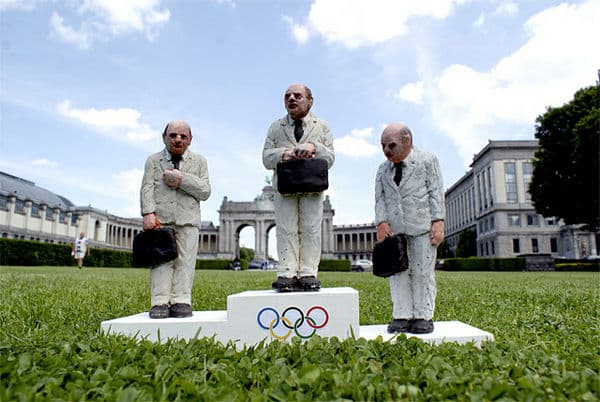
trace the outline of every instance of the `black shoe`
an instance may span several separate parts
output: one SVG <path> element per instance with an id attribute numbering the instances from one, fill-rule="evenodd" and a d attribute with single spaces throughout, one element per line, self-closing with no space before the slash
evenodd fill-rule
<path id="1" fill-rule="evenodd" d="M 168 318 L 170 313 L 169 306 L 165 304 L 161 305 L 157 305 L 153 306 L 152 307 L 149 312 L 149 315 L 151 319 L 159 319 Z"/>
<path id="2" fill-rule="evenodd" d="M 433 320 L 418 319 L 414 319 L 412 323 L 410 330 L 411 333 L 420 334 L 425 334 L 432 333 L 434 329 L 434 327 Z"/>
<path id="3" fill-rule="evenodd" d="M 403 333 L 408 332 L 411 327 L 412 321 L 413 320 L 405 319 L 393 319 L 390 323 L 387 328 L 387 332 L 390 333 Z"/>
<path id="4" fill-rule="evenodd" d="M 299 290 L 306 291 L 319 291 L 321 287 L 321 284 L 319 280 L 314 276 L 304 276 L 306 277 L 301 277 L 299 280 Z"/>
<path id="5" fill-rule="evenodd" d="M 173 304 L 170 308 L 170 317 L 179 318 L 190 317 L 193 315 L 192 310 L 190 304 L 180 303 L 175 303 L 177 304 Z"/>
<path id="6" fill-rule="evenodd" d="M 276 281 L 272 283 L 272 287 L 273 289 L 278 291 L 279 292 L 290 292 L 295 291 L 297 286 L 298 280 L 296 277 L 292 278 L 278 277 Z"/>

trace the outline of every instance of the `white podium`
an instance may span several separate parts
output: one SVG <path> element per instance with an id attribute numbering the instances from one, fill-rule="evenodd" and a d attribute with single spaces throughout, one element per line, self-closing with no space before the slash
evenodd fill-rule
<path id="1" fill-rule="evenodd" d="M 324 288 L 317 292 L 303 292 L 281 293 L 271 290 L 248 291 L 227 296 L 227 311 L 194 311 L 192 317 L 182 318 L 150 319 L 148 312 L 101 322 L 101 330 L 108 334 L 122 334 L 127 336 L 161 342 L 171 338 L 188 340 L 198 337 L 212 337 L 225 344 L 233 342 L 238 348 L 255 345 L 264 340 L 267 343 L 275 340 L 288 341 L 293 338 L 308 339 L 314 336 L 348 338 L 352 336 L 373 339 L 380 337 L 384 341 L 394 342 L 398 336 L 386 332 L 387 324 L 359 326 L 359 304 L 358 293 L 355 289 L 347 287 Z M 458 321 L 434 322 L 434 333 L 421 335 L 413 334 L 405 334 L 435 344 L 448 341 L 462 343 L 474 342 L 477 347 L 484 341 L 493 341 L 493 335 Z"/>

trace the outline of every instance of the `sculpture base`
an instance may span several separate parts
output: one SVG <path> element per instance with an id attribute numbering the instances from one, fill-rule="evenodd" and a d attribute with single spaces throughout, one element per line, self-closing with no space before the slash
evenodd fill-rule
<path id="1" fill-rule="evenodd" d="M 358 292 L 354 289 L 347 287 L 325 288 L 318 292 L 279 293 L 272 290 L 256 291 L 248 291 L 228 296 L 227 301 L 227 311 L 194 311 L 192 317 L 182 318 L 150 319 L 147 312 L 101 322 L 101 330 L 108 334 L 118 334 L 160 342 L 170 339 L 180 339 L 187 340 L 199 337 L 213 337 L 224 344 L 233 343 L 239 348 L 277 340 L 287 341 L 295 337 L 308 339 L 314 336 L 331 337 L 346 339 L 353 336 L 368 339 L 375 339 L 381 336 L 382 340 L 394 342 L 397 336 L 386 332 L 387 324 L 359 326 L 359 313 Z M 458 321 L 434 322 L 434 332 L 430 334 L 405 334 L 435 344 L 443 342 L 474 343 L 479 347 L 483 341 L 493 341 L 493 335 Z"/>
<path id="2" fill-rule="evenodd" d="M 413 337 L 418 338 L 425 342 L 437 345 L 444 342 L 455 342 L 459 344 L 464 344 L 473 342 L 475 346 L 480 347 L 483 341 L 494 341 L 494 336 L 490 333 L 464 323 L 459 321 L 439 321 L 434 323 L 434 331 L 429 334 L 420 334 L 404 333 L 408 337 Z M 383 325 L 372 325 L 360 326 L 360 337 L 369 340 L 373 340 L 380 336 L 383 341 L 395 342 L 399 334 L 389 334 L 387 331 L 387 324 Z"/>

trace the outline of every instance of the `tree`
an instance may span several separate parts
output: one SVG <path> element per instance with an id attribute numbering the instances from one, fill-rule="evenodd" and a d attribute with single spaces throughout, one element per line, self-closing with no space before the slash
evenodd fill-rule
<path id="1" fill-rule="evenodd" d="M 600 226 L 600 104 L 600 85 L 584 88 L 576 92 L 572 101 L 558 108 L 549 107 L 545 113 L 536 119 L 536 137 L 539 143 L 533 162 L 533 175 L 529 189 L 536 212 L 547 217 L 555 216 L 563 219 L 566 224 L 584 224 L 585 230 L 596 231 Z"/>
<path id="2" fill-rule="evenodd" d="M 255 253 L 253 249 L 247 248 L 242 246 L 241 248 L 240 246 L 240 259 L 243 260 L 250 261 L 254 259 L 255 255 Z"/>
<path id="3" fill-rule="evenodd" d="M 455 253 L 456 257 L 464 257 L 477 256 L 476 230 L 465 229 L 459 233 Z"/>
<path id="4" fill-rule="evenodd" d="M 446 240 L 444 240 L 438 245 L 437 252 L 437 258 L 443 259 L 444 258 L 450 258 L 454 257 L 454 254 L 450 247 L 450 246 Z"/>

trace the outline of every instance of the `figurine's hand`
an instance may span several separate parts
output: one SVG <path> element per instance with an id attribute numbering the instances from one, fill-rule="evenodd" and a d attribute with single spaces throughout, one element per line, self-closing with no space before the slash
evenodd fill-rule
<path id="1" fill-rule="evenodd" d="M 436 247 L 443 241 L 444 237 L 444 222 L 443 220 L 440 220 L 432 222 L 430 232 L 430 240 L 432 245 Z"/>
<path id="2" fill-rule="evenodd" d="M 296 157 L 294 153 L 294 150 L 286 150 L 283 152 L 282 159 L 284 161 L 290 160 L 292 159 L 296 159 Z"/>
<path id="3" fill-rule="evenodd" d="M 377 241 L 383 241 L 385 238 L 393 235 L 393 233 L 390 226 L 387 222 L 381 222 L 377 227 Z"/>
<path id="4" fill-rule="evenodd" d="M 143 216 L 143 229 L 146 230 L 151 230 L 156 228 L 160 226 L 160 222 L 159 220 L 154 213 L 150 213 Z"/>
<path id="5" fill-rule="evenodd" d="M 181 182 L 182 176 L 181 172 L 179 170 L 175 169 L 168 169 L 170 170 L 165 170 L 163 173 L 163 180 L 168 187 L 171 188 L 178 188 Z"/>
<path id="6" fill-rule="evenodd" d="M 294 149 L 294 155 L 298 158 L 311 158 L 315 155 L 316 151 L 316 147 L 314 144 L 310 143 L 303 143 L 305 144 L 300 144 L 296 147 Z"/>

